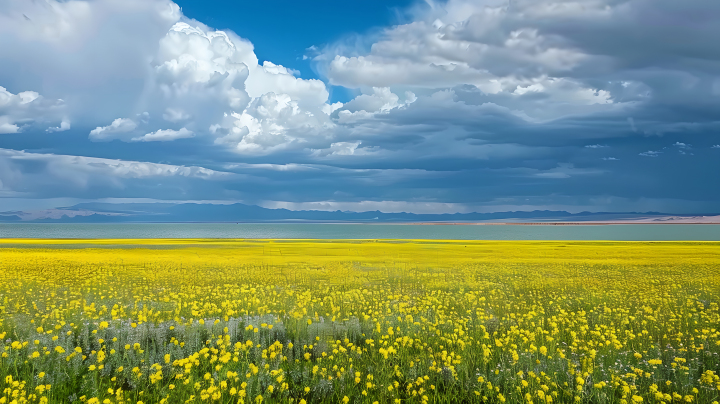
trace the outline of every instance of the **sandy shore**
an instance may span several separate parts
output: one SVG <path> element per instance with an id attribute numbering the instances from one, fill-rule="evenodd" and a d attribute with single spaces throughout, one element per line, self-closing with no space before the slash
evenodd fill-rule
<path id="1" fill-rule="evenodd" d="M 620 220 L 596 221 L 570 221 L 566 222 L 558 221 L 553 222 L 551 221 L 543 222 L 539 221 L 523 222 L 435 222 L 407 223 L 418 225 L 513 225 L 536 226 L 561 226 L 584 225 L 611 225 L 634 224 L 720 224 L 720 215 L 714 216 L 667 216 L 643 218 Z"/>

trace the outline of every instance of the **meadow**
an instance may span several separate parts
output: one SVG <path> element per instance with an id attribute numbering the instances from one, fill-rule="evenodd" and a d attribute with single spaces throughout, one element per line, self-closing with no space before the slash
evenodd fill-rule
<path id="1" fill-rule="evenodd" d="M 720 398 L 720 242 L 559 242 L 188 240 L 6 240 L 0 242 L 0 403 L 368 403 L 717 403 Z"/>

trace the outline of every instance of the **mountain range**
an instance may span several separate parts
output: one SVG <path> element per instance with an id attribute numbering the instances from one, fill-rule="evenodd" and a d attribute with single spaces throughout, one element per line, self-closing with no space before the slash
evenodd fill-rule
<path id="1" fill-rule="evenodd" d="M 386 213 L 378 211 L 363 212 L 271 209 L 239 203 L 231 204 L 172 203 L 107 203 L 94 202 L 78 204 L 68 207 L 55 209 L 0 212 L 0 223 L 22 222 L 27 223 L 134 223 L 225 222 L 313 222 L 402 223 L 432 222 L 451 223 L 474 222 L 575 222 L 642 221 L 665 221 L 674 218 L 687 219 L 687 216 L 673 216 L 667 213 L 651 212 L 589 212 L 571 213 L 564 211 L 541 210 L 485 213 L 426 214 L 404 213 Z"/>

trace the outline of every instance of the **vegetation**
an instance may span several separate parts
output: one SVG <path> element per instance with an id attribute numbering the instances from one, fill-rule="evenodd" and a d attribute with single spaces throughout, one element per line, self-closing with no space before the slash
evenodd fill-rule
<path id="1" fill-rule="evenodd" d="M 0 251 L 0 403 L 236 403 L 451 403 L 455 402 L 526 403 L 716 403 L 720 394 L 720 243 L 513 242 L 149 240 L 1 240 Z"/>

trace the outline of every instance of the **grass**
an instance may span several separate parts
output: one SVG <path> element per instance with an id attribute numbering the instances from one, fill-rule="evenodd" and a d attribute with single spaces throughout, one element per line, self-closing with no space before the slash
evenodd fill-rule
<path id="1" fill-rule="evenodd" d="M 536 403 L 716 403 L 720 396 L 720 242 L 552 242 L 225 240 L 0 240 L 0 403 L 181 403 L 185 402 L 430 403 L 480 402 Z"/>

